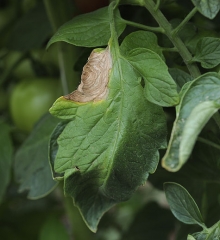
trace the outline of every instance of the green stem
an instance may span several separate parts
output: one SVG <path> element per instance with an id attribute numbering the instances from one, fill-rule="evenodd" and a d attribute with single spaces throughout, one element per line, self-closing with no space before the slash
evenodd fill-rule
<path id="1" fill-rule="evenodd" d="M 157 0 L 156 3 L 155 7 L 155 11 L 157 11 L 159 9 L 161 2 L 161 0 Z"/>
<path id="2" fill-rule="evenodd" d="M 174 35 L 173 32 L 172 26 L 171 25 L 159 9 L 157 10 L 155 10 L 155 3 L 151 0 L 145 0 L 144 6 L 151 14 L 155 19 L 161 28 L 163 28 L 164 31 L 167 36 L 173 44 L 178 50 L 178 51 L 186 65 L 190 73 L 193 78 L 196 78 L 201 75 L 199 70 L 196 64 L 194 63 L 190 63 L 192 56 L 188 49 L 186 47 L 182 40 L 180 39 L 178 35 Z"/>
<path id="3" fill-rule="evenodd" d="M 112 2 L 109 6 L 109 15 L 110 25 L 111 37 L 110 42 L 114 45 L 114 49 L 119 53 L 119 45 L 117 33 L 115 25 L 115 21 L 114 12 L 115 7 L 114 4 L 116 3 Z"/>
<path id="4" fill-rule="evenodd" d="M 135 27 L 141 29 L 148 31 L 163 33 L 164 33 L 164 32 L 163 28 L 159 27 L 152 27 L 148 26 L 138 23 L 137 23 L 123 19 L 121 20 L 127 25 Z"/>
<path id="5" fill-rule="evenodd" d="M 190 19 L 194 16 L 197 11 L 197 9 L 195 6 L 192 10 L 184 19 L 174 30 L 173 28 L 173 35 L 176 35 L 185 25 L 186 24 L 187 24 Z"/>
<path id="6" fill-rule="evenodd" d="M 162 48 L 161 47 L 162 51 L 173 52 L 178 52 L 178 49 L 175 47 L 171 48 Z"/>
<path id="7" fill-rule="evenodd" d="M 79 79 L 78 73 L 74 72 L 72 68 L 74 60 L 76 59 L 77 55 L 77 48 L 71 45 L 62 42 L 57 44 L 58 50 L 58 57 L 59 63 L 60 75 L 63 91 L 64 94 L 68 94 L 70 92 L 69 89 L 74 89 L 78 85 Z M 74 10 L 72 4 L 70 4 L 70 1 L 66 0 L 44 0 L 44 2 L 48 17 L 50 21 L 54 31 L 55 33 L 59 27 L 66 22 L 72 18 Z"/>
<path id="8" fill-rule="evenodd" d="M 206 144 L 220 150 L 220 145 L 217 144 L 212 142 L 212 141 L 205 139 L 201 137 L 198 137 L 197 139 L 198 141 Z"/>

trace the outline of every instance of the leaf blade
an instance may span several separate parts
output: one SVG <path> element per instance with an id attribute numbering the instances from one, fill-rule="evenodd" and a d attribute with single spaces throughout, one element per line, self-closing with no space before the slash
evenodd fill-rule
<path id="1" fill-rule="evenodd" d="M 127 60 L 120 56 L 118 51 L 114 51 L 114 47 L 111 52 L 113 59 L 113 66 L 111 70 L 108 86 L 109 90 L 107 98 L 101 101 L 82 103 L 78 103 L 71 101 L 67 101 L 61 98 L 52 107 L 51 112 L 62 118 L 66 111 L 62 111 L 62 102 L 68 110 L 66 113 L 71 115 L 71 120 L 59 136 L 57 140 L 59 146 L 54 165 L 55 172 L 60 173 L 64 173 L 65 189 L 66 194 L 72 196 L 82 215 L 90 229 L 95 232 L 99 221 L 102 215 L 112 206 L 116 203 L 128 199 L 138 186 L 145 182 L 149 174 L 154 172 L 157 166 L 159 157 L 158 149 L 166 146 L 165 117 L 161 107 L 156 106 L 145 99 L 143 95 L 143 89 L 140 84 L 138 76 Z M 146 107 L 149 111 L 142 111 Z"/>
<path id="2" fill-rule="evenodd" d="M 46 195 L 52 191 L 58 184 L 52 179 L 49 165 L 48 160 L 48 144 L 50 135 L 53 129 L 59 121 L 46 114 L 36 126 L 34 130 L 31 134 L 25 141 L 16 153 L 15 158 L 14 169 L 15 177 L 16 181 L 20 183 L 19 192 L 24 192 L 22 191 L 28 190 L 28 199 L 37 199 L 42 197 Z"/>
<path id="3" fill-rule="evenodd" d="M 212 68 L 216 66 L 220 63 L 220 40 L 219 38 L 209 37 L 204 37 L 198 41 L 196 48 L 196 52 L 195 55 L 192 60 L 195 61 L 200 62 L 202 66 L 202 67 L 207 69 Z"/>
<path id="4" fill-rule="evenodd" d="M 216 16 L 220 9 L 220 4 L 219 0 L 192 0 L 193 3 L 197 8 L 200 13 L 206 17 L 210 19 L 212 19 Z"/>
<path id="5" fill-rule="evenodd" d="M 204 227 L 204 222 L 201 214 L 198 207 L 195 202 L 191 195 L 189 194 L 187 190 L 180 185 L 176 183 L 170 182 L 168 182 L 164 184 L 164 188 L 166 196 L 168 202 L 172 212 L 177 219 L 186 224 L 198 224 L 203 227 Z"/>
<path id="6" fill-rule="evenodd" d="M 145 82 L 145 97 L 151 102 L 156 104 L 160 106 L 172 106 L 178 103 L 179 99 L 177 91 L 177 87 L 174 81 L 170 75 L 167 66 L 159 56 L 159 55 L 147 49 L 139 48 L 134 50 L 130 52 L 128 57 L 126 57 L 130 63 L 140 74 L 144 78 Z M 160 69 L 160 71 L 157 70 Z"/>
<path id="7" fill-rule="evenodd" d="M 187 160 L 194 146 L 197 137 L 200 132 L 204 126 L 213 114 L 219 109 L 220 105 L 219 87 L 220 79 L 218 73 L 208 73 L 203 75 L 191 82 L 187 83 L 187 86 L 182 95 L 182 98 L 180 104 L 176 109 L 177 111 L 177 116 L 173 128 L 167 151 L 165 155 L 162 160 L 162 166 L 168 170 L 173 172 L 178 171 Z M 199 121 L 199 125 L 194 121 Z M 200 119 L 198 118 L 200 115 Z"/>
<path id="8" fill-rule="evenodd" d="M 52 44 L 59 41 L 63 41 L 77 46 L 94 47 L 107 45 L 111 35 L 110 32 L 110 28 L 108 12 L 108 7 L 105 7 L 90 13 L 80 15 L 74 18 L 70 21 L 60 27 L 53 37 L 50 40 L 47 45 L 47 48 Z M 121 21 L 121 19 L 119 11 L 116 11 L 115 17 L 118 32 L 119 36 L 123 31 L 126 25 Z"/>

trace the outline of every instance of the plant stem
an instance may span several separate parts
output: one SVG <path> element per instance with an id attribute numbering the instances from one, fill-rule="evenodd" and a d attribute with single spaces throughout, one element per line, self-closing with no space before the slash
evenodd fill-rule
<path id="1" fill-rule="evenodd" d="M 178 52 L 178 49 L 175 47 L 171 48 L 162 48 L 161 47 L 162 51 L 173 52 Z"/>
<path id="2" fill-rule="evenodd" d="M 155 3 L 152 1 L 154 0 L 145 0 L 144 5 L 146 8 L 151 14 L 155 19 L 161 28 L 163 28 L 164 31 L 167 36 L 173 44 L 178 50 L 178 51 L 186 65 L 190 73 L 193 78 L 198 78 L 196 77 L 200 76 L 200 72 L 196 64 L 194 63 L 190 63 L 192 56 L 188 49 L 186 47 L 182 40 L 180 39 L 178 35 L 173 34 L 173 30 L 171 25 L 159 9 L 157 10 L 155 10 Z"/>
<path id="3" fill-rule="evenodd" d="M 173 34 L 174 35 L 175 35 L 184 27 L 186 23 L 188 23 L 189 20 L 194 16 L 197 11 L 197 8 L 196 7 L 192 9 L 192 10 L 184 19 L 175 29 L 174 28 L 172 32 Z"/>
<path id="4" fill-rule="evenodd" d="M 205 139 L 201 137 L 198 137 L 197 139 L 198 141 L 206 144 L 220 150 L 220 145 L 217 144 L 212 142 L 212 141 Z"/>
<path id="5" fill-rule="evenodd" d="M 123 22 L 128 25 L 138 28 L 148 31 L 163 33 L 164 33 L 164 32 L 163 28 L 159 27 L 152 27 L 148 26 L 138 23 L 137 23 L 123 19 L 122 20 Z"/>
<path id="6" fill-rule="evenodd" d="M 161 0 L 158 0 L 156 1 L 155 10 L 158 10 L 160 6 L 161 2 Z"/>
<path id="7" fill-rule="evenodd" d="M 58 58 L 59 62 L 60 74 L 62 84 L 63 92 L 64 94 L 68 94 L 70 92 L 69 89 L 74 89 L 78 85 L 79 79 L 78 73 L 74 72 L 72 68 L 73 64 L 74 61 L 78 54 L 77 53 L 77 49 L 73 46 L 62 42 L 57 44 L 58 48 Z M 73 7 L 68 0 L 44 0 L 44 2 L 48 17 L 50 21 L 54 31 L 55 33 L 59 27 L 67 21 L 71 19 L 73 16 Z"/>
<path id="8" fill-rule="evenodd" d="M 114 4 L 116 3 L 112 2 L 109 6 L 109 13 L 110 27 L 111 35 L 110 42 L 111 42 L 113 46 L 114 44 L 114 48 L 119 54 L 119 46 L 117 32 L 115 27 L 115 23 L 114 10 L 115 8 Z"/>

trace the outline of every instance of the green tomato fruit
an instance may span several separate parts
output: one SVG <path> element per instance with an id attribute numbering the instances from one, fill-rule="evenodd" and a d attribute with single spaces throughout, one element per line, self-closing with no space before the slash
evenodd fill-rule
<path id="1" fill-rule="evenodd" d="M 17 128 L 25 132 L 30 132 L 35 124 L 40 118 L 43 115 L 47 112 L 53 103 L 61 94 L 61 85 L 59 81 L 54 79 L 40 78 L 40 79 L 36 78 L 34 79 L 30 79 L 24 80 L 17 84 L 12 91 L 10 98 L 10 111 L 12 119 Z"/>

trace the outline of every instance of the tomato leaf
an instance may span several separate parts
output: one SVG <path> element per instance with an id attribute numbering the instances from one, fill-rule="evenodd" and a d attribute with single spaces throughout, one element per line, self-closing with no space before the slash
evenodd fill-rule
<path id="1" fill-rule="evenodd" d="M 0 133 L 1 131 L 0 138 L 0 180 L 1 184 L 0 191 L 0 202 L 1 202 L 10 181 L 11 175 L 12 158 L 13 150 L 13 148 L 12 141 L 10 135 L 10 128 L 8 124 L 1 122 L 0 123 Z"/>
<path id="2" fill-rule="evenodd" d="M 55 160 L 51 164 L 57 174 L 64 174 L 65 193 L 73 197 L 75 203 L 78 207 L 89 228 L 95 232 L 99 221 L 102 215 L 111 207 L 118 202 L 127 200 L 138 187 L 145 182 L 149 174 L 154 172 L 157 166 L 159 158 L 158 149 L 166 147 L 166 130 L 165 117 L 162 108 L 151 103 L 146 100 L 139 78 L 132 66 L 113 46 L 110 46 L 110 56 L 113 64 L 110 73 L 108 85 L 108 94 L 106 98 L 98 101 L 78 102 L 62 97 L 55 102 L 50 111 L 54 115 L 62 119 L 71 119 L 57 139 L 58 149 Z M 100 65 L 99 61 L 91 71 L 99 70 Z M 97 85 L 94 81 L 93 85 Z"/>
<path id="3" fill-rule="evenodd" d="M 70 238 L 66 228 L 65 227 L 60 219 L 54 214 L 50 214 L 44 222 L 41 228 L 39 235 L 39 240 L 59 239 L 65 240 L 69 240 Z"/>
<path id="4" fill-rule="evenodd" d="M 176 183 L 169 182 L 164 184 L 164 188 L 167 200 L 169 204 L 171 210 L 175 217 L 182 222 L 186 224 L 197 224 L 203 227 L 204 227 L 204 222 L 198 207 L 192 197 L 185 188 L 180 185 Z"/>
<path id="5" fill-rule="evenodd" d="M 187 238 L 187 240 L 196 240 L 192 235 L 188 235 Z"/>
<path id="6" fill-rule="evenodd" d="M 212 68 L 216 66 L 220 63 L 220 40 L 219 38 L 209 37 L 204 37 L 198 41 L 196 48 L 196 52 L 195 55 L 192 60 L 198 62 L 200 62 L 203 68 Z"/>
<path id="7" fill-rule="evenodd" d="M 140 75 L 144 79 L 145 83 L 145 89 L 144 87 L 145 96 L 149 101 L 158 105 L 163 106 L 172 106 L 178 104 L 179 98 L 177 91 L 177 87 L 176 84 L 168 72 L 168 68 L 164 61 L 160 57 L 159 55 L 152 51 L 147 49 L 142 48 L 138 48 L 129 52 L 129 56 L 126 58 L 134 68 Z"/>
<path id="8" fill-rule="evenodd" d="M 192 0 L 193 3 L 197 8 L 200 13 L 206 17 L 210 19 L 213 19 L 218 13 L 220 9 L 220 4 L 219 0 Z"/>
<path id="9" fill-rule="evenodd" d="M 36 126 L 30 135 L 17 152 L 15 156 L 15 161 L 14 170 L 16 181 L 20 183 L 19 192 L 24 192 L 22 191 L 28 190 L 28 198 L 33 199 L 37 199 L 42 197 L 50 193 L 54 189 L 57 184 L 52 178 L 51 173 L 50 167 L 48 161 L 48 144 L 50 136 L 54 128 L 58 123 L 57 119 L 53 118 L 47 114 L 40 121 Z"/>
<path id="10" fill-rule="evenodd" d="M 191 82 L 187 83 L 188 84 L 183 93 L 181 94 L 182 98 L 180 104 L 176 109 L 177 113 L 167 151 L 162 161 L 163 167 L 170 171 L 178 171 L 187 160 L 190 155 L 196 141 L 197 137 L 205 125 L 211 117 L 220 107 L 220 76 L 216 73 L 208 73 L 203 75 Z"/>
<path id="11" fill-rule="evenodd" d="M 105 7 L 90 13 L 80 15 L 74 18 L 70 21 L 61 26 L 55 34 L 50 40 L 47 46 L 48 47 L 53 43 L 60 41 L 63 41 L 77 46 L 94 47 L 107 45 L 111 35 L 110 31 L 110 27 L 108 11 L 108 7 Z M 119 36 L 123 31 L 126 25 L 122 22 L 119 11 L 117 11 L 115 17 L 117 29 Z"/>
<path id="12" fill-rule="evenodd" d="M 133 32 L 126 36 L 121 45 L 120 48 L 124 55 L 129 55 L 129 53 L 132 49 L 137 48 L 145 48 L 151 50 L 155 52 L 163 59 L 164 57 L 162 52 L 162 48 L 158 45 L 157 41 L 157 37 L 154 33 L 146 31 L 140 31 L 142 30 Z"/>
<path id="13" fill-rule="evenodd" d="M 202 232 L 199 232 L 192 234 L 194 238 L 194 239 L 199 240 L 214 240 L 219 238 L 220 234 L 220 221 L 219 221 L 211 227 L 209 228 L 204 229 Z"/>
<path id="14" fill-rule="evenodd" d="M 177 89 L 179 93 L 184 84 L 194 79 L 189 75 L 189 74 L 184 71 L 181 70 L 177 68 L 170 68 L 169 71 L 170 74 L 176 83 L 177 85 Z"/>

